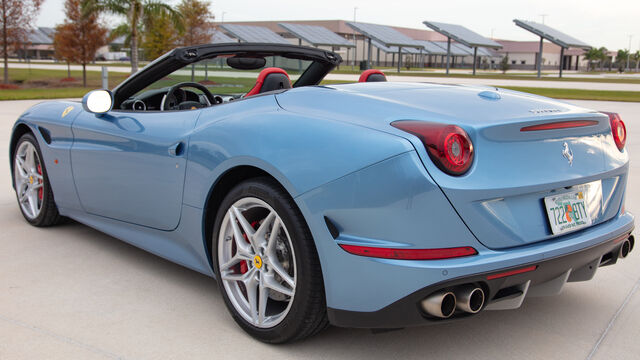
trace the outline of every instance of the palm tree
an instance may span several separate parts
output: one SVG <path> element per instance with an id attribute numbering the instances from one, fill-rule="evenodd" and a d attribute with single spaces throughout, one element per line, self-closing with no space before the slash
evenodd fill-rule
<path id="1" fill-rule="evenodd" d="M 606 55 L 607 51 L 606 48 L 602 47 L 600 48 L 592 48 L 587 51 L 584 55 L 585 59 L 589 60 L 588 61 L 588 70 L 594 70 L 595 68 L 595 63 L 597 62 L 601 65 L 604 60 L 606 60 Z"/>
<path id="2" fill-rule="evenodd" d="M 639 50 L 634 54 L 633 55 L 633 59 L 635 62 L 635 71 L 638 72 L 640 71 L 640 50 Z"/>
<path id="3" fill-rule="evenodd" d="M 179 30 L 182 28 L 182 17 L 180 13 L 161 0 L 84 0 L 87 5 L 87 11 L 98 11 L 126 17 L 127 21 L 123 26 L 128 29 L 128 37 L 130 40 L 132 73 L 138 72 L 138 60 L 139 32 L 144 23 L 148 23 L 150 18 L 166 13 L 170 16 L 171 20 Z M 123 32 L 122 25 L 119 30 Z"/>

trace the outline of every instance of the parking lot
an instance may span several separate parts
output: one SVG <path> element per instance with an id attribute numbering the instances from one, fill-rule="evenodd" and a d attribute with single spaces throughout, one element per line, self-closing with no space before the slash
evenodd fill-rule
<path id="1" fill-rule="evenodd" d="M 484 358 L 499 359 L 637 359 L 640 352 L 640 249 L 614 266 L 600 269 L 593 281 L 568 284 L 560 296 L 545 298 L 528 298 L 519 310 L 484 312 L 470 319 L 436 326 L 428 326 L 375 334 L 367 330 L 331 328 L 306 341 L 278 346 L 266 345 L 252 339 L 237 326 L 228 313 L 214 280 L 145 252 L 73 221 L 47 230 L 30 227 L 22 218 L 11 186 L 8 160 L 5 155 L 0 160 L 0 316 L 0 359 L 158 359 L 162 358 L 265 359 L 336 359 L 414 359 Z M 624 103 L 577 101 L 573 103 L 600 110 L 619 112 L 626 123 L 629 136 L 627 146 L 632 158 L 626 205 L 628 211 L 640 213 L 640 192 L 636 186 L 640 175 L 640 162 L 633 161 L 640 152 L 640 103 Z M 19 114 L 37 101 L 0 102 L 0 148 L 7 153 L 10 129 Z"/>

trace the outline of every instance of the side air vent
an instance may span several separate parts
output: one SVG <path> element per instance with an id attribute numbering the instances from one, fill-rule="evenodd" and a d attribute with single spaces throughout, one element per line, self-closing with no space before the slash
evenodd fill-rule
<path id="1" fill-rule="evenodd" d="M 42 127 L 38 127 L 38 129 L 41 135 L 47 144 L 51 144 L 51 140 L 52 142 L 50 131 Z"/>

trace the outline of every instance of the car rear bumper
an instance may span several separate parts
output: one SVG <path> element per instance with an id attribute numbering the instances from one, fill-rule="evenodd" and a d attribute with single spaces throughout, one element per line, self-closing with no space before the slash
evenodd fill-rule
<path id="1" fill-rule="evenodd" d="M 512 309 L 520 307 L 525 297 L 546 296 L 558 294 L 566 282 L 573 282 L 591 280 L 599 267 L 615 264 L 620 257 L 620 251 L 625 241 L 630 240 L 632 250 L 634 240 L 632 235 L 633 223 L 630 229 L 599 243 L 567 254 L 489 271 L 467 275 L 432 284 L 410 294 L 377 311 L 365 312 L 344 310 L 328 307 L 329 321 L 336 326 L 366 328 L 398 328 L 438 323 L 466 317 L 474 315 L 456 308 L 454 315 L 445 320 L 428 314 L 421 305 L 424 299 L 435 293 L 450 292 L 456 293 L 459 289 L 472 285 L 483 290 L 485 302 L 481 310 L 491 310 Z"/>

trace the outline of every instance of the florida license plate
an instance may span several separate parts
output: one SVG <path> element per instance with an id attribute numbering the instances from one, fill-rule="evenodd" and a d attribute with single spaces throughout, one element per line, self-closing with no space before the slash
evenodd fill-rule
<path id="1" fill-rule="evenodd" d="M 553 235 L 574 231 L 591 225 L 592 221 L 588 205 L 586 200 L 588 199 L 587 192 L 589 188 L 585 186 L 575 191 L 547 197 L 544 200 L 546 206 L 546 210 L 551 227 Z"/>

